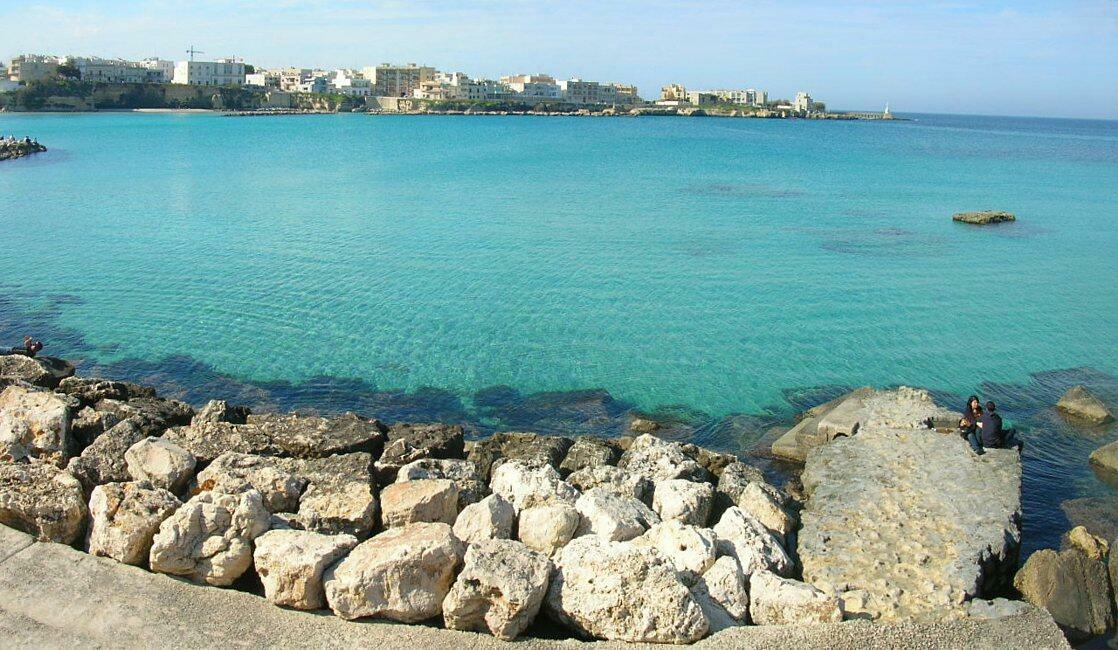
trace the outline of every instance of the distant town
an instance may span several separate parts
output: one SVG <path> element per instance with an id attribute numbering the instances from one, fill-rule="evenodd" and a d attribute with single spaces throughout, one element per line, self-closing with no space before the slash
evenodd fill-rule
<path id="1" fill-rule="evenodd" d="M 448 112 L 545 112 L 552 113 L 725 115 L 755 117 L 834 119 L 892 119 L 887 107 L 884 113 L 834 113 L 804 90 L 789 99 L 770 100 L 767 90 L 753 88 L 692 90 L 681 84 L 664 85 L 657 99 L 645 101 L 633 84 L 557 78 L 547 74 L 513 74 L 494 79 L 476 78 L 462 72 L 443 72 L 432 66 L 411 63 L 400 65 L 384 63 L 359 69 L 259 68 L 235 57 L 201 60 L 202 52 L 190 47 L 187 59 L 176 61 L 153 58 L 136 61 L 92 57 L 27 54 L 14 57 L 0 78 L 0 107 L 9 110 L 90 110 L 124 108 L 196 108 L 263 113 L 290 111 L 306 112 L 363 111 L 381 113 Z"/>

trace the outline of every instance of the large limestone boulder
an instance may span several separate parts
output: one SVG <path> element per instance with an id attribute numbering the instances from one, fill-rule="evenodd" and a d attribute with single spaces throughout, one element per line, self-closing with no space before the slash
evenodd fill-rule
<path id="1" fill-rule="evenodd" d="M 552 503 L 526 508 L 519 513 L 518 532 L 518 539 L 530 548 L 550 556 L 569 543 L 576 536 L 581 520 L 581 516 L 574 506 L 567 503 Z"/>
<path id="2" fill-rule="evenodd" d="M 121 421 L 120 417 L 113 413 L 96 410 L 90 407 L 83 407 L 72 417 L 70 429 L 72 440 L 77 449 L 82 449 L 88 446 L 106 431 L 110 429 Z"/>
<path id="3" fill-rule="evenodd" d="M 654 487 L 652 481 L 641 475 L 616 467 L 604 465 L 586 467 L 574 472 L 568 476 L 567 481 L 583 493 L 594 488 L 603 488 L 621 497 L 630 497 L 650 505 Z"/>
<path id="4" fill-rule="evenodd" d="M 153 538 L 163 521 L 182 505 L 173 494 L 148 482 L 130 482 L 101 484 L 93 489 L 89 506 L 91 523 L 87 537 L 87 550 L 92 555 L 109 557 L 123 563 L 138 566 L 143 565 L 147 561 Z"/>
<path id="5" fill-rule="evenodd" d="M 246 423 L 261 433 L 286 455 L 304 459 L 323 458 L 338 454 L 366 453 L 378 458 L 383 449 L 386 437 L 386 427 L 378 421 L 366 419 L 350 413 L 331 418 L 294 414 L 278 414 L 271 413 L 247 415 Z"/>
<path id="6" fill-rule="evenodd" d="M 1016 217 L 1013 213 L 987 210 L 983 211 L 957 213 L 953 215 L 953 221 L 974 225 L 987 225 L 1015 221 Z"/>
<path id="7" fill-rule="evenodd" d="M 127 482 L 133 479 L 128 469 L 125 454 L 133 445 L 147 436 L 136 420 L 127 419 L 114 426 L 99 437 L 77 457 L 71 459 L 67 467 L 70 472 L 81 481 L 87 492 L 91 491 L 95 486 L 112 482 Z"/>
<path id="8" fill-rule="evenodd" d="M 395 483 L 384 488 L 380 494 L 382 518 L 385 526 L 390 528 L 423 522 L 440 522 L 453 525 L 458 514 L 458 489 L 452 481 L 445 479 L 422 479 Z"/>
<path id="9" fill-rule="evenodd" d="M 744 573 L 751 574 L 764 569 L 782 575 L 789 575 L 793 569 L 793 562 L 779 540 L 757 519 L 737 506 L 728 509 L 713 529 L 717 536 L 720 554 L 736 557 Z"/>
<path id="10" fill-rule="evenodd" d="M 839 599 L 828 595 L 812 586 L 798 581 L 781 577 L 769 571 L 762 570 L 752 574 L 749 581 L 750 601 L 749 610 L 754 623 L 760 625 L 799 625 L 804 624 L 838 622 L 843 619 L 843 611 Z"/>
<path id="11" fill-rule="evenodd" d="M 711 567 L 715 564 L 717 556 L 717 539 L 712 530 L 682 523 L 677 520 L 667 520 L 652 526 L 647 532 L 633 540 L 634 545 L 652 547 L 667 558 L 681 575 L 685 583 L 692 584 Z"/>
<path id="12" fill-rule="evenodd" d="M 204 492 L 193 497 L 163 522 L 154 538 L 149 555 L 150 566 L 153 571 L 186 577 L 194 582 L 220 586 L 230 585 L 253 565 L 253 540 L 269 529 L 270 515 L 259 492 L 250 490 L 236 494 Z"/>
<path id="13" fill-rule="evenodd" d="M 196 461 L 192 454 L 170 441 L 161 438 L 147 437 L 133 444 L 125 453 L 124 457 L 129 474 L 135 481 L 149 481 L 155 486 L 179 495 L 194 475 Z"/>
<path id="14" fill-rule="evenodd" d="M 226 400 L 211 400 L 193 416 L 192 423 L 211 422 L 226 422 L 234 424 L 245 424 L 251 411 L 248 407 L 229 404 Z"/>
<path id="15" fill-rule="evenodd" d="M 710 632 L 714 633 L 732 627 L 749 624 L 749 601 L 748 580 L 735 559 L 730 556 L 722 556 L 701 575 L 691 591 L 710 623 Z"/>
<path id="16" fill-rule="evenodd" d="M 295 460 L 289 462 L 288 466 L 295 475 L 307 483 L 299 499 L 297 519 L 305 529 L 327 534 L 350 534 L 362 541 L 368 537 L 376 524 L 379 507 L 373 472 L 373 460 L 369 453 L 357 452 L 317 459 Z"/>
<path id="17" fill-rule="evenodd" d="M 264 506 L 272 513 L 296 511 L 306 481 L 287 469 L 279 459 L 227 451 L 216 459 L 197 475 L 198 490 L 226 494 L 237 494 L 253 490 L 262 497 Z"/>
<path id="18" fill-rule="evenodd" d="M 1089 459 L 1090 463 L 1109 472 L 1118 473 L 1118 441 L 1115 441 L 1098 448 L 1091 453 Z"/>
<path id="19" fill-rule="evenodd" d="M 57 392 L 76 398 L 83 406 L 90 407 L 103 400 L 126 401 L 137 398 L 146 398 L 151 399 L 156 397 L 156 389 L 127 382 L 71 376 L 61 380 L 57 388 Z"/>
<path id="20" fill-rule="evenodd" d="M 687 524 L 702 527 L 707 525 L 713 504 L 714 494 L 713 487 L 707 483 L 697 483 L 692 481 L 679 479 L 658 481 L 655 485 L 652 507 L 662 520 L 675 520 Z"/>
<path id="21" fill-rule="evenodd" d="M 646 433 L 636 438 L 622 456 L 618 466 L 656 482 L 674 479 L 702 480 L 709 475 L 696 461 L 684 452 L 680 443 L 668 442 Z"/>
<path id="22" fill-rule="evenodd" d="M 454 537 L 450 526 L 440 523 L 418 523 L 388 530 L 360 544 L 343 560 L 327 570 L 324 577 L 326 595 L 329 606 L 336 615 L 348 620 L 366 617 L 380 617 L 407 623 L 419 622 L 439 615 L 442 611 L 442 604 L 454 581 L 456 570 L 462 559 L 463 544 Z"/>
<path id="23" fill-rule="evenodd" d="M 1026 600 L 1049 611 L 1068 637 L 1073 641 L 1084 640 L 1104 633 L 1113 627 L 1114 622 L 1107 567 L 1102 561 L 1090 558 L 1078 549 L 1070 549 L 1058 552 L 1045 548 L 1032 554 L 1014 578 L 1014 585 Z"/>
<path id="24" fill-rule="evenodd" d="M 516 517 L 515 511 L 511 503 L 498 495 L 491 495 L 478 502 L 467 506 L 459 513 L 453 527 L 453 532 L 458 539 L 468 544 L 474 544 L 491 539 L 511 539 Z"/>
<path id="25" fill-rule="evenodd" d="M 548 558 L 517 541 L 492 539 L 471 544 L 465 553 L 464 566 L 443 602 L 443 617 L 448 628 L 460 630 L 487 631 L 497 638 L 508 641 L 514 639 L 530 625 L 535 618 L 546 595 L 552 564 Z"/>
<path id="26" fill-rule="evenodd" d="M 600 488 L 594 488 L 579 497 L 575 506 L 581 517 L 577 535 L 597 535 L 610 541 L 627 541 L 640 536 L 660 520 L 656 514 L 641 502 L 629 497 L 620 497 L 610 491 Z"/>
<path id="27" fill-rule="evenodd" d="M 72 415 L 69 401 L 56 394 L 19 385 L 9 385 L 0 392 L 0 461 L 19 461 L 35 458 L 64 468 L 74 447 L 70 433 Z"/>
<path id="28" fill-rule="evenodd" d="M 740 496 L 751 483 L 766 483 L 762 469 L 740 462 L 732 463 L 724 468 L 716 486 L 717 498 L 724 499 L 725 507 L 736 505 Z"/>
<path id="29" fill-rule="evenodd" d="M 250 455 L 275 456 L 282 454 L 282 449 L 274 442 L 272 438 L 256 426 L 235 424 L 227 422 L 200 421 L 189 426 L 172 427 L 161 437 L 190 452 L 201 465 L 209 464 L 224 453 L 231 452 Z"/>
<path id="30" fill-rule="evenodd" d="M 40 541 L 45 541 L 72 544 L 84 530 L 86 517 L 88 511 L 80 482 L 69 473 L 52 465 L 40 463 L 22 464 L 0 463 L 0 523 L 32 535 Z"/>
<path id="31" fill-rule="evenodd" d="M 390 428 L 387 434 L 387 441 L 381 454 L 375 465 L 376 476 L 381 485 L 386 485 L 395 481 L 398 470 L 403 466 L 423 458 L 460 459 L 464 457 L 464 432 L 460 426 L 440 424 L 397 424 Z"/>
<path id="32" fill-rule="evenodd" d="M 519 511 L 533 506 L 551 503 L 568 503 L 573 505 L 578 498 L 579 493 L 573 486 L 562 480 L 556 469 L 549 465 L 534 465 L 522 460 L 512 460 L 502 464 L 493 471 L 490 485 L 492 492 L 501 496 L 510 502 Z"/>
<path id="33" fill-rule="evenodd" d="M 474 463 L 483 478 L 492 476 L 492 470 L 502 463 L 513 460 L 523 461 L 532 465 L 549 465 L 558 470 L 573 442 L 569 438 L 541 435 L 533 433 L 508 432 L 495 434 L 474 444 L 467 458 Z"/>
<path id="34" fill-rule="evenodd" d="M 843 597 L 848 614 L 862 618 L 892 620 L 917 618 L 939 610 L 957 609 L 967 599 L 1005 589 L 1013 573 L 1020 542 L 1020 457 L 1016 450 L 989 449 L 977 457 L 957 435 L 919 428 L 887 429 L 864 425 L 857 435 L 831 442 L 811 452 L 801 478 L 807 497 L 796 538 L 805 581 L 827 592 L 836 592 Z M 858 598 L 845 598 L 843 592 L 858 592 Z"/>
<path id="35" fill-rule="evenodd" d="M 569 474 L 593 467 L 613 466 L 620 460 L 621 449 L 615 442 L 591 436 L 583 436 L 576 439 L 567 452 L 559 468 L 560 472 Z"/>
<path id="36" fill-rule="evenodd" d="M 1110 543 L 1101 537 L 1091 534 L 1085 526 L 1079 525 L 1067 532 L 1061 539 L 1065 547 L 1078 549 L 1091 559 L 1103 562 L 1108 562 Z"/>
<path id="37" fill-rule="evenodd" d="M 772 487 L 762 483 L 750 483 L 741 493 L 737 501 L 737 506 L 760 522 L 784 544 L 795 530 L 797 523 L 796 517 L 781 503 L 779 494 Z"/>
<path id="38" fill-rule="evenodd" d="M 93 405 L 96 410 L 113 413 L 122 420 L 131 419 L 137 423 L 147 436 L 159 436 L 170 427 L 181 426 L 189 424 L 194 414 L 194 409 L 181 401 L 164 399 L 153 397 L 132 397 L 124 401 L 111 399 L 104 399 Z"/>
<path id="39" fill-rule="evenodd" d="M 7 379 L 20 381 L 37 386 L 49 388 L 54 388 L 64 379 L 73 375 L 75 370 L 73 365 L 64 360 L 52 357 L 40 356 L 33 358 L 22 355 L 15 354 L 0 356 L 0 379 Z"/>
<path id="40" fill-rule="evenodd" d="M 1084 386 L 1080 385 L 1071 388 L 1061 397 L 1057 404 L 1057 409 L 1072 418 L 1094 424 L 1104 424 L 1114 419 L 1112 414 L 1106 405 Z"/>
<path id="41" fill-rule="evenodd" d="M 545 605 L 549 614 L 561 623 L 584 635 L 612 640 L 649 643 L 692 643 L 707 634 L 709 623 L 699 604 L 679 578 L 671 564 L 655 550 L 612 541 L 593 535 L 578 538 L 562 549 L 555 559 L 556 569 L 553 573 Z"/>
<path id="42" fill-rule="evenodd" d="M 310 531 L 298 530 L 271 530 L 256 538 L 253 557 L 256 570 L 263 584 L 266 598 L 274 604 L 297 609 L 310 610 L 323 608 L 326 603 L 323 582 L 323 572 L 357 545 L 358 539 L 350 535 L 326 535 Z"/>
<path id="43" fill-rule="evenodd" d="M 482 479 L 473 462 L 466 460 L 425 458 L 410 463 L 400 468 L 397 474 L 396 482 L 424 479 L 448 479 L 454 482 L 458 489 L 458 505 L 459 509 L 478 502 L 489 493 L 489 488 Z"/>

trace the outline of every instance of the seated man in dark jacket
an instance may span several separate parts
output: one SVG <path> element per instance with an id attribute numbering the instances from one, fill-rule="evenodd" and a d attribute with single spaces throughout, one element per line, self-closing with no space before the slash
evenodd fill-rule
<path id="1" fill-rule="evenodd" d="M 996 406 L 994 402 L 988 401 L 979 425 L 981 442 L 983 447 L 994 448 L 1015 448 L 1020 451 L 1024 445 L 1016 438 L 1016 432 L 1012 430 L 1007 431 L 1003 429 L 1002 419 L 996 411 Z"/>

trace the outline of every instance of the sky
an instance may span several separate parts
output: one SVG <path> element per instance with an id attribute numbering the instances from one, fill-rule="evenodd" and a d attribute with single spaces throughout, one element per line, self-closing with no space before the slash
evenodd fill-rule
<path id="1" fill-rule="evenodd" d="M 180 60 L 191 45 L 204 52 L 203 59 L 234 55 L 262 67 L 360 67 L 386 62 L 415 62 L 481 77 L 540 72 L 562 77 L 635 83 L 644 98 L 657 98 L 662 85 L 681 82 L 690 89 L 757 87 L 769 91 L 771 98 L 789 98 L 803 89 L 832 109 L 880 110 L 888 101 L 894 111 L 1118 119 L 1118 0 L 1083 0 L 998 2 L 755 0 L 687 2 L 663 0 L 488 0 L 348 1 L 306 0 L 180 1 L 0 0 L 0 61 L 26 52 L 132 58 L 152 56 Z"/>

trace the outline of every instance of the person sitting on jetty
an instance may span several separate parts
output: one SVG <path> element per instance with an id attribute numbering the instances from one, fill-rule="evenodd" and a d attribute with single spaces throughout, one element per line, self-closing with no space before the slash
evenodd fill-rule
<path id="1" fill-rule="evenodd" d="M 1015 448 L 1020 452 L 1023 448 L 1023 443 L 1017 438 L 1015 429 L 1004 429 L 1002 417 L 996 412 L 996 404 L 992 401 L 987 401 L 984 412 L 978 424 L 980 432 L 969 436 L 972 448 L 976 448 L 976 453 L 983 453 L 982 448 L 997 448 L 1004 449 Z"/>
<path id="2" fill-rule="evenodd" d="M 43 342 L 34 340 L 31 336 L 24 336 L 23 346 L 14 347 L 11 349 L 10 354 L 18 354 L 34 358 L 38 352 L 43 349 Z"/>
<path id="3" fill-rule="evenodd" d="M 983 411 L 979 398 L 975 395 L 970 395 L 962 412 L 962 417 L 959 424 L 961 437 L 968 441 L 975 452 L 978 453 L 980 448 L 977 436 L 979 424 L 983 415 Z"/>

